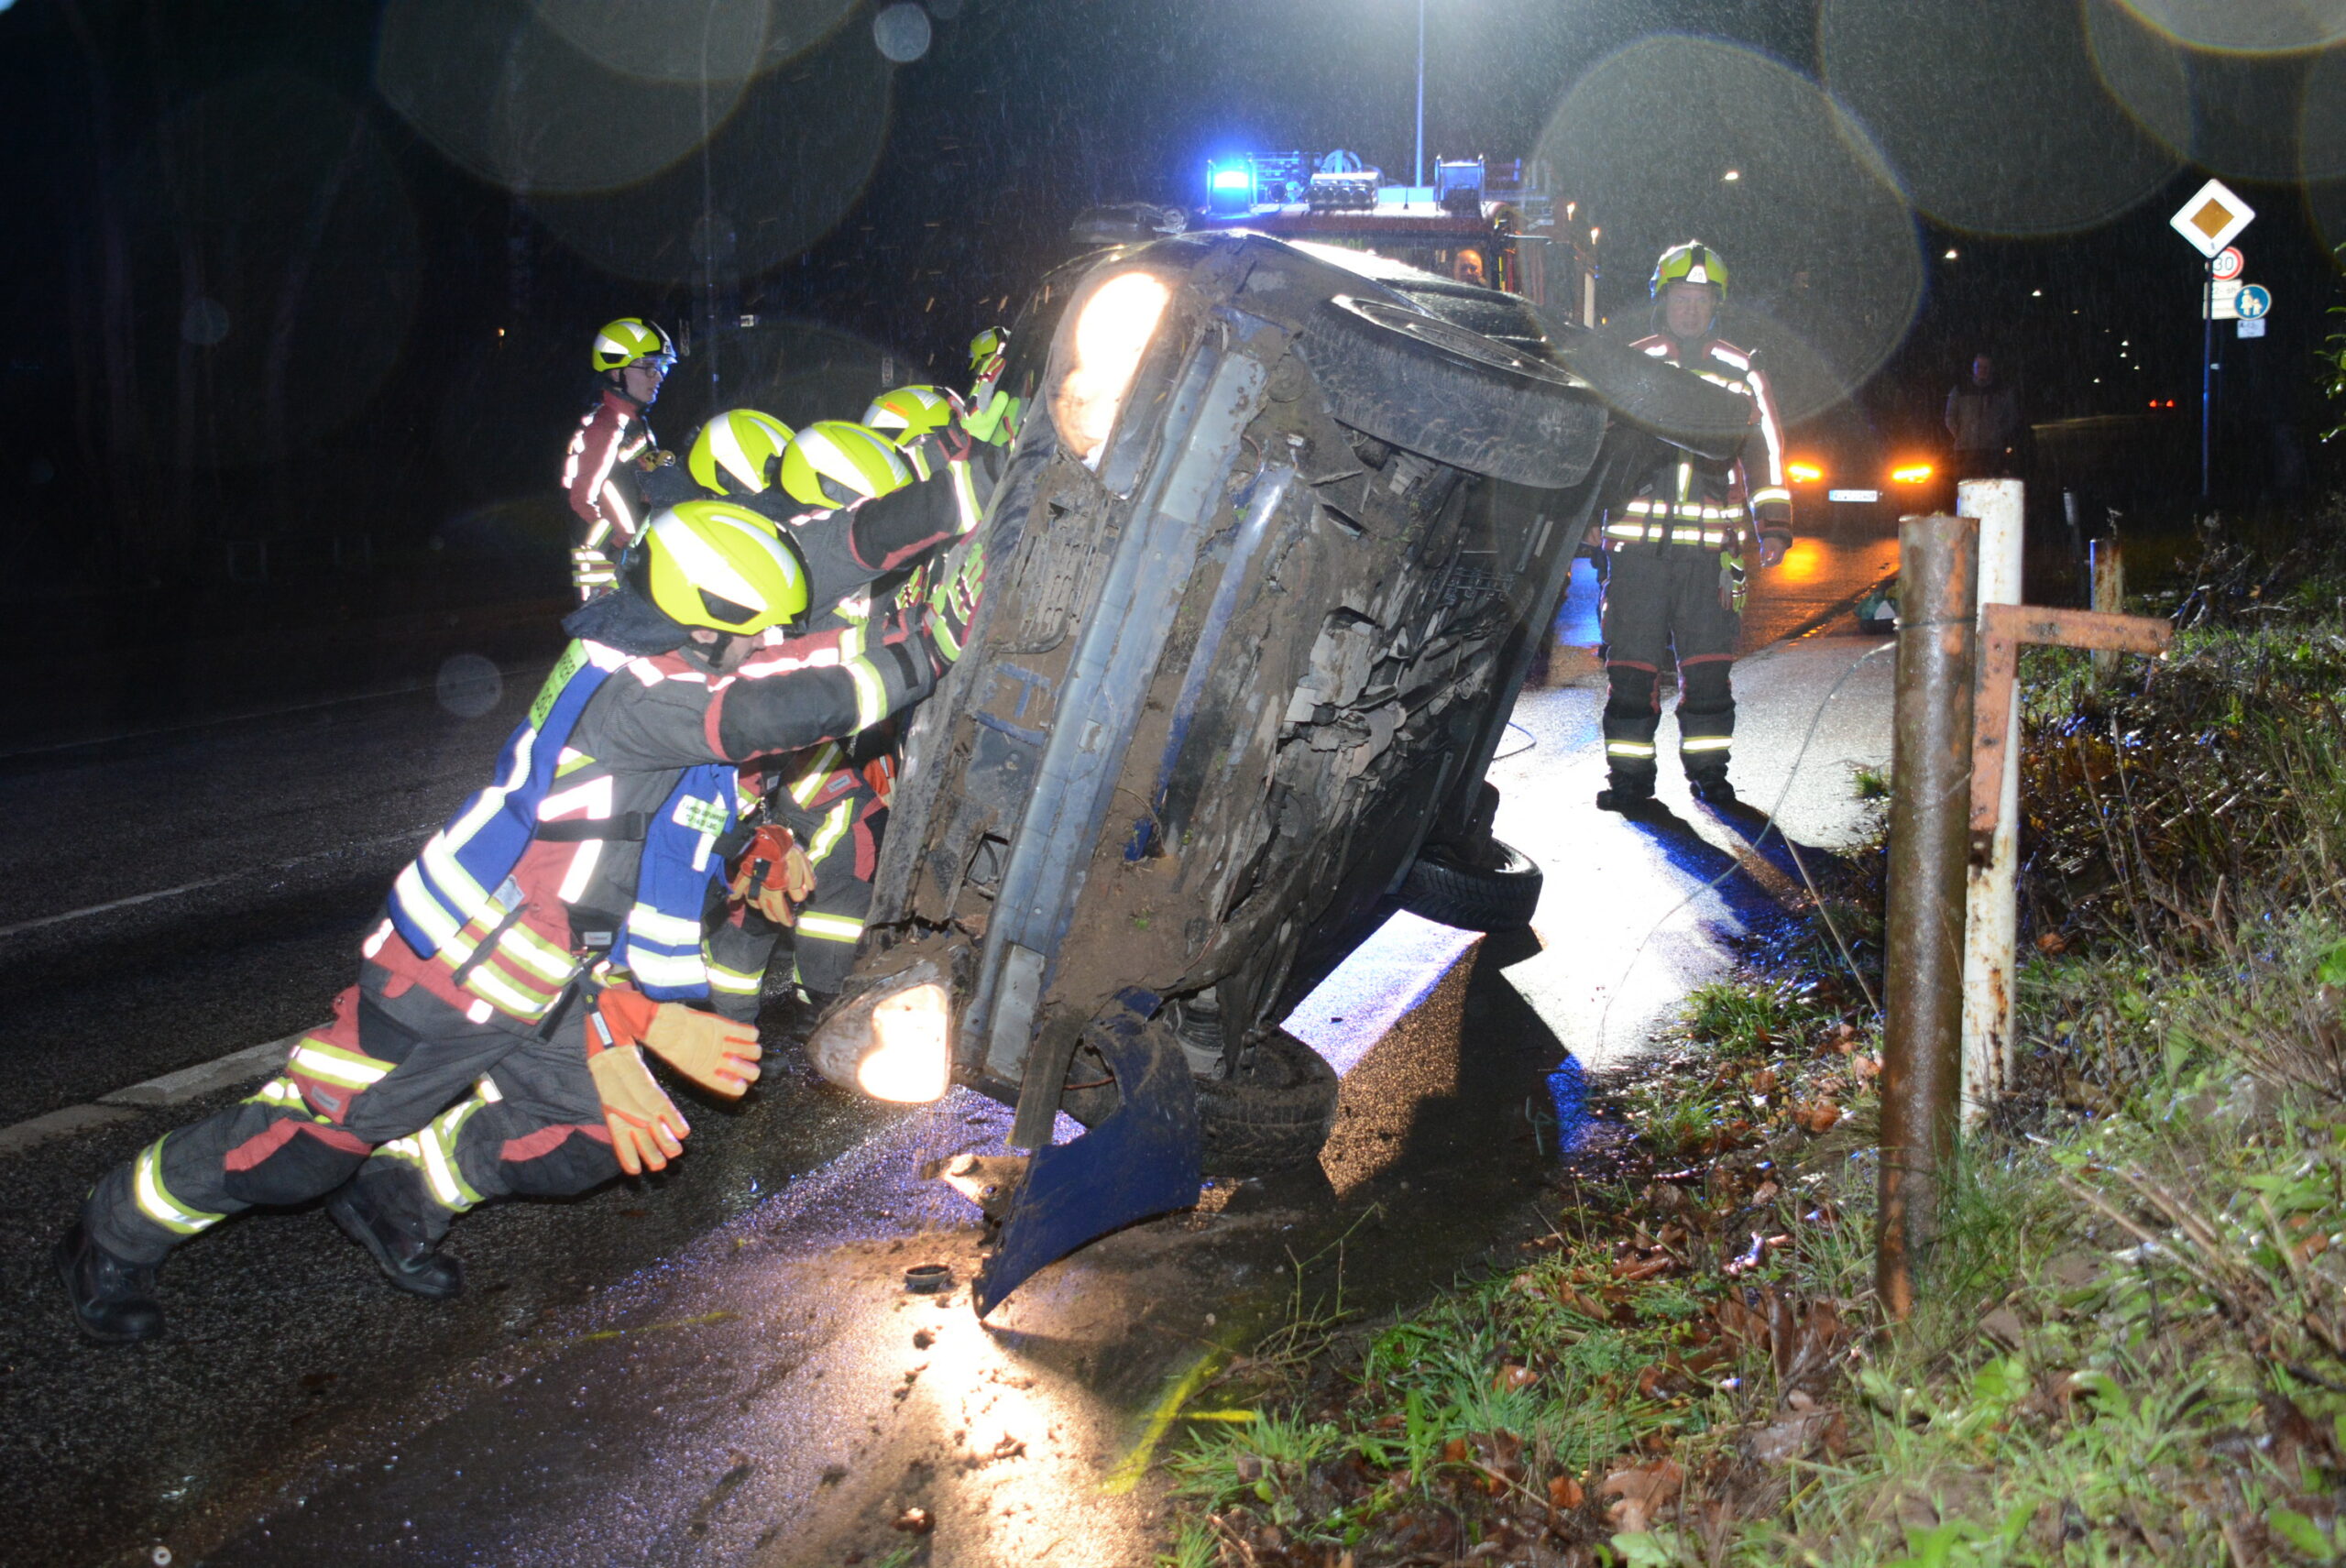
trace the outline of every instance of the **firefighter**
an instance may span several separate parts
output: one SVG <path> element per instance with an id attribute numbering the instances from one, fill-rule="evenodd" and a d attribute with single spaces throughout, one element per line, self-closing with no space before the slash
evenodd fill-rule
<path id="1" fill-rule="evenodd" d="M 574 639 L 500 754 L 493 784 L 472 797 L 396 879 L 384 915 L 363 941 L 359 981 L 337 997 L 331 1023 L 299 1038 L 281 1074 L 236 1106 L 162 1137 L 98 1181 L 54 1255 L 78 1322 L 95 1340 L 124 1343 L 160 1332 L 154 1272 L 177 1245 L 246 1208 L 326 1198 L 328 1212 L 406 1291 L 443 1299 L 462 1289 L 461 1267 L 438 1245 L 458 1212 L 500 1196 L 566 1196 L 676 1157 L 690 1129 L 644 1065 L 644 1049 L 705 1089 L 738 1097 L 758 1075 L 756 1033 L 699 1008 L 708 992 L 702 921 L 740 820 L 740 767 L 869 727 L 928 692 L 939 669 L 926 605 L 857 640 L 837 631 L 761 644 L 760 633 L 799 621 L 807 605 L 805 569 L 770 523 L 737 506 L 707 500 L 655 514 L 622 562 L 618 583 L 565 621 Z"/>
<path id="2" fill-rule="evenodd" d="M 794 985 L 810 1005 L 818 1008 L 839 992 L 853 963 L 868 915 L 876 861 L 895 774 L 893 725 L 819 745 L 776 781 L 767 809 L 805 847 L 816 881 L 793 928 Z M 944 477 L 955 502 L 957 535 L 973 529 L 978 515 L 969 476 L 970 442 L 948 421 L 934 421 L 927 399 L 899 389 L 872 405 L 885 418 L 891 398 L 926 428 L 898 425 L 904 444 L 892 443 L 868 424 L 820 421 L 798 433 L 777 468 L 783 492 L 810 507 L 861 508 L 915 478 Z M 832 614 L 850 635 L 868 635 L 870 627 L 922 601 L 931 585 L 916 561 L 905 556 L 896 572 L 875 582 L 864 600 L 840 602 Z M 959 647 L 948 630 L 938 643 L 939 655 L 948 662 L 959 657 Z"/>
<path id="3" fill-rule="evenodd" d="M 573 582 L 583 600 L 608 589 L 614 582 L 615 561 L 633 539 L 647 510 L 642 477 L 674 464 L 673 455 L 659 447 L 645 418 L 677 356 L 667 334 L 657 325 L 631 316 L 612 321 L 598 330 L 589 355 L 597 378 L 596 404 L 582 417 L 566 454 L 562 483 L 576 521 L 571 554 Z"/>
<path id="4" fill-rule="evenodd" d="M 1713 334 L 1727 284 L 1727 269 L 1716 252 L 1696 240 L 1664 250 L 1650 280 L 1660 329 L 1632 345 L 1749 399 L 1756 442 L 1747 440 L 1742 456 L 1723 463 L 1661 447 L 1624 506 L 1608 511 L 1601 537 L 1608 568 L 1600 616 L 1610 693 L 1602 721 L 1610 780 L 1595 802 L 1600 808 L 1635 814 L 1654 800 L 1660 676 L 1665 659 L 1674 660 L 1679 682 L 1680 760 L 1696 798 L 1717 806 L 1736 804 L 1727 772 L 1735 713 L 1730 679 L 1747 589 L 1747 556 L 1756 539 L 1760 565 L 1771 567 L 1781 560 L 1792 540 L 1792 501 L 1783 476 L 1781 426 L 1767 381 L 1752 356 Z"/>
<path id="5" fill-rule="evenodd" d="M 859 638 L 926 591 L 920 565 L 929 553 L 964 533 L 972 520 L 965 465 L 948 462 L 942 426 L 930 422 L 900 449 L 868 427 L 820 421 L 797 436 L 757 410 L 736 410 L 710 421 L 696 439 L 685 466 L 706 488 L 726 492 L 784 527 L 808 567 L 813 623 Z M 828 997 L 842 983 L 862 930 L 893 768 L 893 734 L 886 726 L 762 764 L 764 777 L 744 782 L 773 829 L 743 856 L 743 882 L 707 941 L 713 1007 L 728 1016 L 754 1023 L 760 1010 L 766 970 L 783 929 L 795 927 L 794 982 L 811 996 Z M 950 477 L 917 508 L 872 504 L 932 475 Z M 768 874 L 793 874 L 802 866 L 816 881 L 780 898 L 764 893 Z M 958 658 L 959 643 L 939 621 L 941 656 Z M 748 869 L 762 861 L 771 871 L 751 878 Z"/>

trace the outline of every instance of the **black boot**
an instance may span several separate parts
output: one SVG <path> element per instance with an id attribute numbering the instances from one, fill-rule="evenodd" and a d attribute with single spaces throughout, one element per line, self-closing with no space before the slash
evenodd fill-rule
<path id="1" fill-rule="evenodd" d="M 1690 790 L 1696 799 L 1707 805 L 1719 807 L 1732 807 L 1741 803 L 1734 788 L 1723 771 L 1715 773 L 1689 774 Z"/>
<path id="2" fill-rule="evenodd" d="M 1651 780 L 1628 780 L 1616 775 L 1597 795 L 1595 804 L 1598 809 L 1633 817 L 1650 812 L 1657 806 Z"/>
<path id="3" fill-rule="evenodd" d="M 133 1264 L 110 1253 L 92 1236 L 85 1223 L 78 1222 L 54 1247 L 53 1259 L 66 1289 L 78 1324 L 89 1337 L 105 1343 L 130 1343 L 160 1335 L 163 1327 L 160 1309 L 154 1298 L 155 1266 Z"/>
<path id="4" fill-rule="evenodd" d="M 437 1203 L 424 1189 L 422 1174 L 410 1165 L 387 1158 L 368 1159 L 356 1175 L 325 1200 L 326 1211 L 339 1227 L 371 1254 L 396 1288 L 428 1299 L 442 1299 L 456 1297 L 464 1287 L 460 1260 L 437 1249 L 445 1227 Z"/>

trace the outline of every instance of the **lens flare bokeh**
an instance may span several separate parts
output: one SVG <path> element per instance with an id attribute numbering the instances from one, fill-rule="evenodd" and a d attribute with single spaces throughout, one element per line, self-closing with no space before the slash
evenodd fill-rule
<path id="1" fill-rule="evenodd" d="M 2045 5 L 2041 0 L 1974 0 L 1962 6 L 1887 8 L 1875 0 L 1825 0 L 1818 22 L 1825 86 L 1875 136 L 1916 208 L 1942 225 L 1982 234 L 2019 236 L 2071 232 L 2106 221 L 2151 193 L 2178 165 L 2176 154 L 2139 126 L 2098 79 L 2082 13 Z"/>
<path id="2" fill-rule="evenodd" d="M 1693 236 L 1717 247 L 1732 273 L 1725 335 L 1768 354 L 1784 417 L 1796 420 L 1847 396 L 1885 361 L 1909 329 L 1923 296 L 1924 270 L 1915 220 L 1869 137 L 1814 83 L 1781 63 L 1745 47 L 1676 34 L 1642 38 L 1598 61 L 1575 83 L 1541 134 L 1538 156 L 1551 160 L 1562 188 L 1579 195 L 1601 219 L 1606 309 L 1624 319 L 1645 312 L 1645 279 L 1662 247 Z"/>

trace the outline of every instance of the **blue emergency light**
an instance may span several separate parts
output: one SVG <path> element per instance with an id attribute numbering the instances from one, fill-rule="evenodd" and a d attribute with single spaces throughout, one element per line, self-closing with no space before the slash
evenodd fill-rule
<path id="1" fill-rule="evenodd" d="M 1237 215 L 1246 214 L 1254 204 L 1255 175 L 1251 163 L 1210 165 L 1208 174 L 1209 211 L 1217 215 Z"/>

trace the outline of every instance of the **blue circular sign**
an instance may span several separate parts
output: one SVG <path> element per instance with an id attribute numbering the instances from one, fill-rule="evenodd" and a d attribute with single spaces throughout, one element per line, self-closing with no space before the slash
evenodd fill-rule
<path id="1" fill-rule="evenodd" d="M 2248 284 L 2241 288 L 2236 302 L 2237 313 L 2242 319 L 2254 320 L 2265 317 L 2271 309 L 2272 296 L 2267 289 L 2261 285 Z"/>

